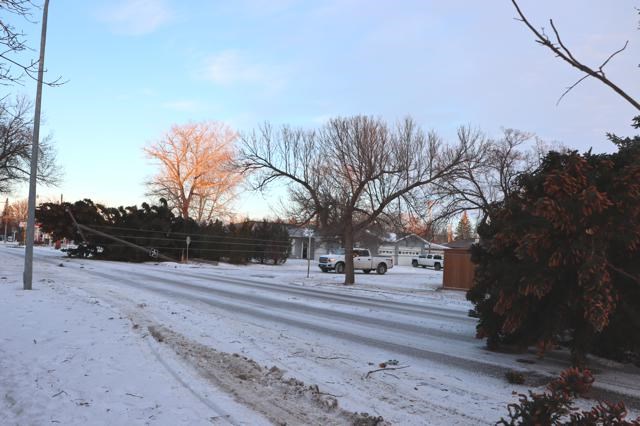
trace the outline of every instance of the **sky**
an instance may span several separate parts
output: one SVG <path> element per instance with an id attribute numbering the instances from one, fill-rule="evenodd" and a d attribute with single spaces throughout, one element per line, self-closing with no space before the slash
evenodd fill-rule
<path id="1" fill-rule="evenodd" d="M 610 152 L 615 148 L 605 137 L 605 133 L 632 134 L 631 119 L 638 111 L 596 80 L 586 80 L 556 105 L 558 97 L 582 75 L 535 43 L 533 35 L 515 18 L 516 12 L 509 0 L 475 2 L 464 0 L 413 1 L 321 0 L 316 1 L 270 0 L 206 1 L 149 0 L 54 0 L 50 3 L 45 64 L 50 80 L 60 75 L 67 83 L 58 87 L 45 87 L 43 95 L 44 134 L 53 135 L 65 179 L 59 188 L 39 187 L 39 200 L 64 197 L 68 202 L 86 198 L 112 205 L 131 205 L 149 201 L 144 184 L 154 173 L 157 167 L 143 155 L 143 147 L 159 139 L 174 124 L 208 120 L 223 121 L 242 134 L 265 122 L 317 128 L 329 117 L 368 114 L 393 122 L 410 114 L 426 130 L 433 130 L 452 142 L 458 125 L 473 125 L 494 136 L 504 127 L 533 132 L 543 139 L 583 151 Z M 549 28 L 548 19 L 553 18 L 565 42 L 583 62 L 597 66 L 629 39 L 629 46 L 606 67 L 607 75 L 636 98 L 640 93 L 640 41 L 638 0 L 599 1 L 593 0 L 520 0 L 521 7 L 535 25 Z M 257 218 L 271 215 L 279 192 L 263 195 L 244 190 L 237 205 L 238 213 Z M 22 86 L 1 86 L 0 91 L 35 96 L 35 85 L 28 81 Z M 33 23 L 19 22 L 35 47 L 40 33 L 36 15 Z M 26 197 L 26 189 L 15 193 L 16 198 Z"/>

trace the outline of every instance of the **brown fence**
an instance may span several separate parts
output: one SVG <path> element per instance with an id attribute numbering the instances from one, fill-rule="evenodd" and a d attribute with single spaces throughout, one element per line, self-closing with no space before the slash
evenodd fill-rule
<path id="1" fill-rule="evenodd" d="M 471 253 L 469 249 L 450 249 L 445 251 L 445 256 L 443 276 L 443 288 L 448 289 L 467 290 L 471 288 L 473 284 L 475 266 L 471 261 Z"/>

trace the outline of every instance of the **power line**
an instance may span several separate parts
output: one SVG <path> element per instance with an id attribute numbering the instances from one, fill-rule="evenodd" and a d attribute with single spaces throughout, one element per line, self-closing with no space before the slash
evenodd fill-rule
<path id="1" fill-rule="evenodd" d="M 263 252 L 252 250 L 246 250 L 238 249 L 234 250 L 226 249 L 190 249 L 197 252 L 213 252 L 236 253 L 245 253 L 250 254 L 263 253 Z M 166 251 L 171 251 L 169 250 L 178 251 L 185 250 L 185 247 L 164 247 L 150 246 L 148 247 L 144 247 L 145 250 L 148 251 L 152 249 L 156 249 Z M 113 247 L 129 247 L 135 250 L 135 248 L 125 244 L 109 244 L 106 248 Z"/>
<path id="2" fill-rule="evenodd" d="M 123 230 L 133 232 L 161 233 L 167 235 L 182 235 L 206 240 L 225 239 L 254 241 L 277 242 L 284 243 L 284 239 L 277 240 L 271 239 L 263 239 L 247 237 L 223 236 L 225 235 L 220 236 L 204 234 L 184 233 L 180 232 L 151 230 L 121 227 L 106 225 L 92 225 L 93 228 L 113 230 Z M 175 239 L 182 241 L 185 239 Z"/>
<path id="3" fill-rule="evenodd" d="M 236 246 L 240 245 L 247 246 L 260 246 L 283 247 L 289 247 L 290 244 L 281 240 L 262 240 L 267 242 L 261 242 L 251 243 L 227 241 L 213 241 L 199 240 L 195 236 L 191 241 L 191 245 L 204 244 L 232 245 Z M 116 235 L 108 234 L 114 237 L 132 239 L 141 239 L 157 241 L 173 241 L 184 242 L 184 239 L 167 238 L 157 237 L 151 237 L 139 235 L 134 236 L 128 235 Z"/>

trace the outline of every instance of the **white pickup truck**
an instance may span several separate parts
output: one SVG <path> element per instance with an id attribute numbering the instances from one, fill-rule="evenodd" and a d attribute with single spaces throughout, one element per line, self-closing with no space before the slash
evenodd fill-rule
<path id="1" fill-rule="evenodd" d="M 444 266 L 444 256 L 439 254 L 424 254 L 412 259 L 412 266 L 417 267 L 419 266 L 424 268 L 428 267 L 432 267 L 436 270 L 441 270 Z"/>
<path id="2" fill-rule="evenodd" d="M 384 274 L 393 267 L 393 260 L 391 257 L 371 256 L 369 249 L 353 248 L 354 270 L 361 270 L 366 274 L 370 273 L 373 269 L 378 274 Z M 320 256 L 318 265 L 322 272 L 327 272 L 334 269 L 337 273 L 344 273 L 345 269 L 345 263 L 344 250 L 340 249 L 336 254 L 328 254 Z"/>

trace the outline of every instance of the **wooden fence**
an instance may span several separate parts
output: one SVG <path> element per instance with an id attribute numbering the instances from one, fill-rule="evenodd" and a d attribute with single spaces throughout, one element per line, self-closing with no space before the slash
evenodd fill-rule
<path id="1" fill-rule="evenodd" d="M 465 248 L 466 249 L 453 249 L 445 250 L 445 256 L 443 276 L 443 288 L 448 289 L 465 290 L 465 291 L 471 288 L 473 284 L 475 266 L 471 261 L 471 254 L 470 250 Z"/>

